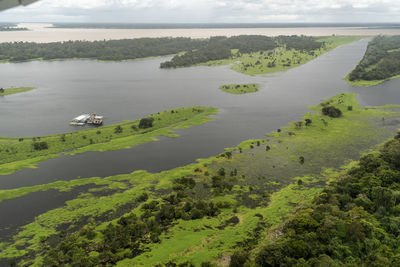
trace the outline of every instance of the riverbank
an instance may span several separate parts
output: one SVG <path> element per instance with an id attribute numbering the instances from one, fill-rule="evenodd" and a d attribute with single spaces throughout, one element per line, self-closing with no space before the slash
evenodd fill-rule
<path id="1" fill-rule="evenodd" d="M 350 81 L 349 76 L 348 74 L 344 79 L 349 85 L 356 87 L 369 87 L 377 85 L 389 80 L 400 78 L 400 75 L 398 75 L 384 79 L 380 80 L 358 80 Z"/>
<path id="2" fill-rule="evenodd" d="M 0 88 L 0 96 L 4 96 L 8 95 L 21 93 L 29 91 L 35 89 L 34 87 L 13 87 L 11 88 L 4 88 L 2 91 Z"/>
<path id="3" fill-rule="evenodd" d="M 59 153 L 63 152 L 70 155 L 91 151 L 103 151 L 119 149 L 124 149 L 147 142 L 153 141 L 157 141 L 157 136 L 177 137 L 177 134 L 172 130 L 184 128 L 204 123 L 211 119 L 210 115 L 215 115 L 218 109 L 207 107 L 187 107 L 185 108 L 178 108 L 149 115 L 147 118 L 151 120 L 151 125 L 141 126 L 140 121 L 142 120 L 129 121 L 112 125 L 74 132 L 69 133 L 38 137 L 26 137 L 12 138 L 0 137 L 0 175 L 7 175 L 24 168 L 34 168 L 38 163 L 48 159 L 57 157 Z"/>
<path id="4" fill-rule="evenodd" d="M 221 211 L 218 215 L 195 219 L 174 219 L 173 224 L 168 226 L 168 231 L 159 236 L 160 242 L 144 244 L 145 249 L 137 258 L 120 260 L 119 265 L 153 265 L 170 261 L 181 263 L 188 261 L 198 265 L 204 262 L 220 263 L 224 258 L 228 258 L 238 245 L 250 248 L 257 243 L 257 238 L 272 229 L 304 203 L 308 202 L 341 167 L 358 158 L 361 154 L 393 135 L 399 125 L 396 119 L 400 113 L 396 111 L 364 108 L 359 106 L 354 94 L 341 94 L 324 101 L 321 105 L 311 107 L 311 113 L 305 114 L 302 120 L 269 135 L 264 139 L 246 141 L 234 148 L 229 149 L 217 156 L 199 160 L 195 163 L 159 173 L 150 173 L 143 171 L 103 178 L 79 179 L 26 188 L 0 191 L 0 199 L 7 201 L 37 191 L 53 189 L 63 191 L 85 184 L 98 185 L 84 192 L 77 198 L 68 202 L 63 206 L 37 216 L 34 221 L 24 226 L 14 237 L 12 242 L 0 245 L 1 250 L 0 257 L 7 258 L 34 253 L 38 255 L 34 262 L 28 261 L 24 262 L 38 266 L 42 264 L 43 244 L 54 241 L 60 232 L 60 227 L 68 233 L 75 232 L 88 222 L 89 216 L 97 222 L 92 227 L 95 233 L 95 239 L 87 239 L 84 235 L 80 236 L 90 244 L 102 240 L 102 233 L 110 222 L 116 223 L 122 214 L 144 214 L 143 205 L 134 201 L 145 191 L 148 195 L 147 205 L 152 201 L 157 201 L 159 209 L 170 201 L 171 193 L 182 193 L 195 201 L 200 200 L 213 202 Z M 332 118 L 321 114 L 321 109 L 326 106 L 333 106 L 341 110 L 342 116 L 338 118 Z M 179 189 L 175 181 L 183 177 L 192 177 L 196 185 L 190 189 Z"/>

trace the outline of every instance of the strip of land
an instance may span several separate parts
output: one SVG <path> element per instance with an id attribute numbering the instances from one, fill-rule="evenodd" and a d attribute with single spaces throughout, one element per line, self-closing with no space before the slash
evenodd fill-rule
<path id="1" fill-rule="evenodd" d="M 3 96 L 8 95 L 21 93 L 29 91 L 35 89 L 34 87 L 14 87 L 12 88 L 0 88 L 0 96 Z"/>
<path id="2" fill-rule="evenodd" d="M 143 119 L 85 130 L 75 132 L 38 137 L 22 137 L 16 138 L 0 137 L 0 175 L 7 175 L 24 168 L 33 168 L 39 163 L 45 160 L 59 156 L 59 153 L 64 152 L 71 155 L 91 151 L 103 151 L 121 149 L 126 149 L 136 145 L 151 141 L 157 141 L 156 136 L 178 137 L 174 130 L 204 123 L 211 119 L 210 115 L 216 114 L 217 109 L 210 107 L 184 107 L 152 114 Z"/>

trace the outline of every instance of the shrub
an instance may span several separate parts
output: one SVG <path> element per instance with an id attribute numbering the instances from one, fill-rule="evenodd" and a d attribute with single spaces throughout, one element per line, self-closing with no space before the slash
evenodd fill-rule
<path id="1" fill-rule="evenodd" d="M 229 266 L 230 267 L 240 267 L 244 266 L 244 265 L 249 257 L 248 253 L 243 251 L 237 251 L 231 256 L 231 260 Z"/>
<path id="2" fill-rule="evenodd" d="M 40 151 L 41 150 L 48 149 L 48 145 L 47 142 L 43 141 L 39 142 L 34 142 L 33 145 L 34 150 Z"/>
<path id="3" fill-rule="evenodd" d="M 139 123 L 139 127 L 140 129 L 144 129 L 153 127 L 153 124 L 154 118 L 149 117 L 147 118 L 142 118 Z"/>
<path id="4" fill-rule="evenodd" d="M 327 106 L 322 108 L 322 114 L 325 115 L 326 115 L 333 118 L 337 118 L 341 116 L 342 116 L 342 114 L 341 110 L 335 107 L 331 106 Z"/>
<path id="5" fill-rule="evenodd" d="M 120 125 L 119 125 L 115 127 L 114 132 L 118 134 L 121 133 L 122 133 L 123 129 Z"/>

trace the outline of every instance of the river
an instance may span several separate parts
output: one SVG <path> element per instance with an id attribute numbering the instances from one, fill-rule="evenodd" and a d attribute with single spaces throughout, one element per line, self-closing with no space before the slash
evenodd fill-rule
<path id="1" fill-rule="evenodd" d="M 97 176 L 102 177 L 144 169 L 154 173 L 191 163 L 197 159 L 216 155 L 246 139 L 261 138 L 266 134 L 301 118 L 309 105 L 313 105 L 340 92 L 358 92 L 361 104 L 368 105 L 400 104 L 400 79 L 392 80 L 372 88 L 352 88 L 341 79 L 354 67 L 364 54 L 368 40 L 361 41 L 340 47 L 302 66 L 266 77 L 252 77 L 237 73 L 226 67 L 194 67 L 171 70 L 158 69 L 159 63 L 167 58 L 121 62 L 101 62 L 86 60 L 0 64 L 0 73 L 4 87 L 15 85 L 36 86 L 37 89 L 21 94 L 11 95 L 0 98 L 0 136 L 38 136 L 74 130 L 68 123 L 71 118 L 85 112 L 95 112 L 105 115 L 106 124 L 137 118 L 171 108 L 184 106 L 205 105 L 219 107 L 219 112 L 213 121 L 179 131 L 180 138 L 162 138 L 157 142 L 146 143 L 129 149 L 104 152 L 89 152 L 73 156 L 63 156 L 40 163 L 37 169 L 25 169 L 10 175 L 0 177 L 0 190 L 47 183 L 55 181 Z M 0 236 L 10 235 L 20 226 L 31 221 L 42 212 L 60 206 L 63 202 L 76 196 L 75 192 L 57 195 L 57 201 L 53 201 L 55 194 L 37 192 L 23 197 L 4 201 L 0 205 L 0 214 L 10 218 L 0 225 Z M 258 93 L 244 95 L 230 95 L 218 89 L 221 84 L 257 82 L 262 85 Z M 33 210 L 19 219 L 15 212 L 25 213 L 26 209 Z M 31 209 L 35 204 L 41 205 L 41 209 Z"/>
<path id="2" fill-rule="evenodd" d="M 195 67 L 167 70 L 158 68 L 159 63 L 167 59 L 161 58 L 148 60 L 119 62 L 103 62 L 80 60 L 0 64 L 0 70 L 5 86 L 14 85 L 16 80 L 23 85 L 32 85 L 38 88 L 27 93 L 0 98 L 0 125 L 4 125 L 0 131 L 1 136 L 33 136 L 46 135 L 79 129 L 69 126 L 68 121 L 81 113 L 94 112 L 105 115 L 105 122 L 109 124 L 125 120 L 140 118 L 152 113 L 176 107 L 202 105 L 218 107 L 220 111 L 213 121 L 184 130 L 179 130 L 180 138 L 163 138 L 158 142 L 152 142 L 123 150 L 103 152 L 89 152 L 73 156 L 63 156 L 40 163 L 37 169 L 24 169 L 10 175 L 0 177 L 0 190 L 47 183 L 62 179 L 67 180 L 79 177 L 108 176 L 143 169 L 153 172 L 157 172 L 193 162 L 198 158 L 208 157 L 223 152 L 224 148 L 235 146 L 243 140 L 262 137 L 267 133 L 298 119 L 307 111 L 307 106 L 319 103 L 321 99 L 330 97 L 340 92 L 359 91 L 361 95 L 360 99 L 374 105 L 375 98 L 363 93 L 372 91 L 351 88 L 342 79 L 355 65 L 360 60 L 367 45 L 367 39 L 338 48 L 302 66 L 267 77 L 251 77 L 233 71 L 226 67 Z M 262 84 L 260 91 L 254 94 L 238 95 L 227 94 L 218 89 L 220 85 L 228 83 L 246 83 L 257 82 Z M 394 96 L 384 101 L 399 99 Z"/>

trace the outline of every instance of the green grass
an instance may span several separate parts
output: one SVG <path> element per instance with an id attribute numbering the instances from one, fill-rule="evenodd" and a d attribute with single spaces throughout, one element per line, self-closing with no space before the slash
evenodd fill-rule
<path id="1" fill-rule="evenodd" d="M 279 47 L 273 50 L 264 51 L 260 52 L 243 54 L 238 56 L 237 51 L 232 50 L 233 56 L 231 59 L 218 60 L 200 64 L 200 65 L 213 66 L 226 65 L 231 64 L 231 69 L 245 74 L 255 76 L 253 75 L 265 74 L 284 71 L 294 67 L 300 66 L 321 55 L 339 46 L 357 41 L 365 37 L 355 36 L 332 36 L 330 37 L 319 37 L 317 40 L 321 42 L 325 42 L 326 44 L 324 48 L 315 50 L 309 52 L 305 51 L 292 50 L 288 50 L 283 47 Z M 271 63 L 275 62 L 275 64 Z"/>
<path id="2" fill-rule="evenodd" d="M 0 92 L 0 96 L 2 96 L 14 94 L 26 92 L 32 90 L 36 88 L 32 87 L 16 87 L 14 88 L 7 88 L 3 89 L 4 91 L 5 92 Z"/>
<path id="3" fill-rule="evenodd" d="M 259 84 L 251 83 L 253 84 L 232 84 L 224 85 L 220 86 L 220 89 L 225 92 L 233 94 L 245 94 L 250 93 L 257 92 L 259 88 Z"/>
<path id="4" fill-rule="evenodd" d="M 89 151 L 104 151 L 129 148 L 136 145 L 151 141 L 157 141 L 156 136 L 160 136 L 177 137 L 173 129 L 187 128 L 193 125 L 205 123 L 211 119 L 210 115 L 216 114 L 217 109 L 209 107 L 185 107 L 150 115 L 148 116 L 154 118 L 153 127 L 145 129 L 138 128 L 139 120 L 133 121 L 127 121 L 122 123 L 63 134 L 58 134 L 49 136 L 37 137 L 10 138 L 4 137 L 0 137 L 0 175 L 9 174 L 17 170 L 28 167 L 31 168 L 40 162 L 47 159 L 56 157 L 58 153 L 63 152 L 66 154 L 72 155 Z M 46 142 L 48 145 L 48 149 L 36 151 L 33 147 L 34 142 Z M 117 126 L 121 127 L 122 132 L 116 134 L 115 130 Z"/>
<path id="5" fill-rule="evenodd" d="M 358 80 L 350 81 L 348 77 L 350 75 L 348 75 L 343 79 L 350 85 L 356 87 L 369 87 L 374 86 L 389 80 L 394 79 L 400 78 L 400 75 L 393 76 L 385 79 L 379 80 Z"/>

